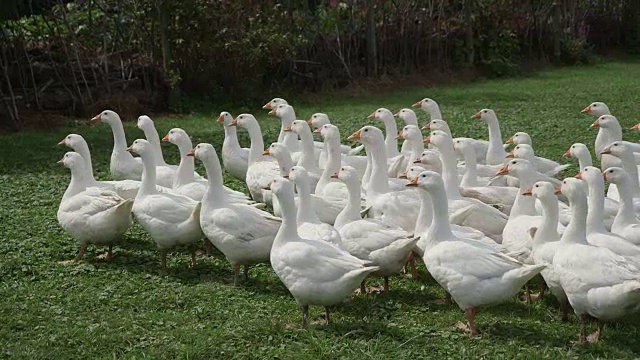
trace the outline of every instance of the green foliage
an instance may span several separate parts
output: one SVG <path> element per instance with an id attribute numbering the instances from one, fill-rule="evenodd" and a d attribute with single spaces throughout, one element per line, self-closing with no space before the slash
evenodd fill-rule
<path id="1" fill-rule="evenodd" d="M 56 163 L 67 150 L 54 145 L 67 133 L 83 134 L 90 146 L 97 177 L 107 180 L 112 137 L 106 124 L 70 123 L 68 127 L 47 131 L 32 131 L 0 136 L 0 212 L 2 235 L 0 247 L 0 358 L 64 359 L 123 358 L 183 358 L 376 359 L 463 358 L 604 358 L 631 359 L 640 356 L 640 317 L 636 315 L 606 326 L 601 343 L 585 346 L 575 345 L 579 326 L 574 316 L 568 324 L 551 320 L 558 307 L 552 296 L 528 306 L 517 299 L 480 311 L 477 319 L 482 335 L 471 339 L 452 326 L 465 318 L 459 308 L 437 305 L 429 302 L 445 294 L 420 265 L 421 279 L 391 278 L 391 292 L 384 294 L 356 295 L 334 308 L 333 325 L 312 325 L 308 329 L 288 328 L 286 324 L 300 321 L 300 310 L 267 263 L 251 268 L 249 281 L 236 288 L 232 287 L 232 269 L 222 254 L 198 257 L 196 266 L 190 269 L 188 255 L 176 248 L 168 257 L 169 271 L 162 273 L 155 244 L 139 226 L 135 225 L 115 248 L 115 258 L 109 263 L 94 258 L 105 249 L 90 247 L 83 261 L 73 266 L 57 263 L 74 257 L 77 245 L 56 223 L 56 209 L 69 179 L 69 172 Z M 575 164 L 565 175 L 574 176 L 577 164 L 560 156 L 574 142 L 593 144 L 597 131 L 588 127 L 594 119 L 578 112 L 593 100 L 606 101 L 626 129 L 638 121 L 636 90 L 640 85 L 640 78 L 628 76 L 640 71 L 639 63 L 617 63 L 542 72 L 530 78 L 493 80 L 461 86 L 411 89 L 398 92 L 350 98 L 338 93 L 331 99 L 294 104 L 298 118 L 305 119 L 318 110 L 328 113 L 340 128 L 342 140 L 364 124 L 383 125 L 365 117 L 381 105 L 395 111 L 427 96 L 438 100 L 454 135 L 487 138 L 486 125 L 469 117 L 481 108 L 489 107 L 497 110 L 504 139 L 519 130 L 528 132 L 539 155 Z M 276 139 L 280 123 L 257 106 L 243 109 L 212 109 L 200 115 L 154 119 L 161 137 L 172 127 L 184 127 L 195 144 L 208 141 L 220 149 L 224 132 L 212 115 L 224 110 L 253 112 L 258 116 L 267 144 Z M 177 147 L 163 142 L 163 151 L 169 164 L 178 162 Z M 125 129 L 129 143 L 144 135 L 132 122 L 126 122 Z M 625 131 L 624 139 L 636 142 L 640 137 L 638 132 Z M 246 191 L 242 184 L 225 176 L 225 184 Z M 322 316 L 322 309 L 312 307 L 310 315 L 313 320 Z M 245 131 L 239 129 L 240 141 L 245 147 L 249 142 Z M 420 124 L 426 123 L 427 115 L 417 110 Z M 262 103 L 274 95 L 263 95 Z M 197 161 L 198 172 L 204 171 Z"/>

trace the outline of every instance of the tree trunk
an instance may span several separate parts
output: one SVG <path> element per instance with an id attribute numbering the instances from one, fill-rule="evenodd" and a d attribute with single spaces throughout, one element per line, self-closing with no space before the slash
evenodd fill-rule
<path id="1" fill-rule="evenodd" d="M 468 66 L 473 66 L 474 62 L 474 50 L 473 27 L 472 18 L 473 0 L 464 0 L 464 18 L 465 26 L 466 44 L 467 62 Z"/>
<path id="2" fill-rule="evenodd" d="M 179 83 L 174 78 L 174 74 L 171 73 L 172 52 L 169 38 L 170 6 L 170 0 L 157 0 L 157 5 L 160 36 L 160 41 L 162 57 L 162 67 L 165 80 L 170 85 L 169 100 L 169 106 L 172 107 L 179 101 Z"/>
<path id="3" fill-rule="evenodd" d="M 375 16 L 375 0 L 366 0 L 366 51 L 367 55 L 366 58 L 366 62 L 367 76 L 371 77 L 376 76 L 378 72 L 377 65 L 376 31 Z"/>
<path id="4" fill-rule="evenodd" d="M 555 61 L 559 61 L 561 54 L 561 37 L 562 33 L 561 14 L 561 6 L 559 2 L 555 1 L 552 6 L 553 6 L 553 18 L 552 23 L 554 35 L 554 41 L 553 56 Z"/>

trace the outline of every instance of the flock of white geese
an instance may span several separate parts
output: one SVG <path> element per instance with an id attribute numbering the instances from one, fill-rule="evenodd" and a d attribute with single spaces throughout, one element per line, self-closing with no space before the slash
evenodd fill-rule
<path id="1" fill-rule="evenodd" d="M 369 124 L 346 138 L 363 144 L 355 149 L 341 143 L 341 133 L 325 113 L 316 113 L 307 121 L 297 119 L 292 105 L 276 97 L 263 107 L 282 120 L 278 141 L 265 148 L 261 127 L 253 115 L 245 113 L 234 118 L 226 111 L 216 120 L 224 126 L 225 136 L 221 151 L 222 167 L 215 147 L 207 143 L 193 144 L 184 129 L 172 128 L 162 139 L 178 146 L 181 160 L 178 166 L 165 163 L 158 133 L 150 117 L 139 116 L 137 124 L 147 139 L 136 139 L 129 147 L 119 115 L 107 109 L 91 119 L 111 126 L 114 143 L 110 164 L 111 181 L 95 180 L 88 145 L 80 135 L 70 134 L 59 143 L 71 148 L 59 162 L 71 170 L 71 180 L 58 208 L 58 222 L 82 247 L 73 262 L 82 258 L 88 244 L 109 246 L 106 257 L 110 258 L 112 245 L 132 224 L 132 218 L 146 230 L 156 243 L 165 269 L 167 250 L 180 244 L 194 248 L 205 236 L 234 265 L 234 285 L 243 265 L 246 278 L 249 265 L 268 262 L 302 309 L 302 324 L 306 326 L 309 305 L 325 306 L 328 323 L 330 306 L 341 302 L 357 288 L 366 293 L 365 277 L 384 277 L 384 291 L 389 291 L 388 277 L 415 267 L 414 259 L 422 259 L 429 273 L 464 312 L 468 323 L 463 325 L 472 336 L 478 333 L 474 320 L 477 308 L 509 300 L 540 273 L 546 286 L 559 301 L 564 322 L 571 306 L 580 321 L 579 342 L 598 341 L 605 321 L 617 320 L 640 309 L 640 197 L 638 144 L 622 141 L 621 126 L 604 103 L 594 102 L 581 112 L 598 117 L 591 127 L 599 128 L 594 150 L 604 170 L 593 167 L 589 149 L 584 144 L 574 143 L 564 155 L 579 160 L 580 173 L 575 177 L 559 180 L 553 177 L 567 166 L 535 155 L 530 135 L 518 131 L 503 144 L 498 119 L 493 109 L 484 109 L 472 116 L 488 125 L 489 141 L 453 136 L 435 100 L 426 98 L 413 105 L 429 113 L 431 120 L 420 128 L 414 111 L 406 107 L 395 114 L 382 107 L 368 116 L 384 124 L 385 132 Z M 250 196 L 224 186 L 222 168 L 231 176 L 246 182 Z M 249 133 L 250 148 L 242 148 L 237 139 L 238 127 Z M 204 163 L 206 179 L 194 171 L 194 158 Z M 590 317 L 597 320 L 597 331 L 587 336 L 586 326 Z M 405 124 L 399 132 L 395 117 Z M 318 133 L 323 141 L 314 141 L 313 133 Z M 424 139 L 421 130 L 431 130 Z M 611 184 L 605 196 L 605 181 Z M 265 204 L 275 211 L 265 212 Z"/>

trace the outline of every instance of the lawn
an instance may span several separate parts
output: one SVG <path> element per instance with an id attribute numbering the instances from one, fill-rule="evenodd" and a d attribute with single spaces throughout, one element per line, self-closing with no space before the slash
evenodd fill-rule
<path id="1" fill-rule="evenodd" d="M 423 272 L 422 280 L 393 277 L 389 294 L 355 295 L 335 309 L 330 326 L 312 325 L 306 329 L 288 328 L 287 323 L 300 321 L 300 313 L 294 301 L 267 264 L 252 267 L 249 281 L 233 288 L 231 267 L 220 254 L 198 257 L 196 268 L 190 268 L 188 253 L 176 251 L 168 255 L 168 272 L 162 272 L 155 244 L 139 226 L 133 226 L 116 248 L 112 262 L 94 260 L 104 249 L 90 247 L 82 262 L 68 266 L 57 263 L 74 257 L 78 247 L 58 225 L 55 213 L 70 176 L 69 171 L 56 163 L 67 150 L 55 145 L 68 133 L 82 134 L 90 145 L 97 177 L 107 180 L 112 138 L 108 125 L 70 122 L 67 127 L 51 131 L 31 131 L 0 136 L 0 205 L 2 239 L 0 253 L 0 358 L 278 358 L 299 359 L 338 358 L 452 358 L 507 357 L 511 358 L 576 357 L 636 358 L 640 356 L 639 315 L 606 327 L 603 342 L 586 346 L 575 345 L 579 326 L 574 316 L 568 324 L 551 320 L 557 305 L 551 297 L 528 306 L 515 298 L 511 302 L 482 310 L 477 319 L 482 335 L 471 339 L 452 326 L 465 317 L 458 307 L 432 304 L 428 302 L 444 295 L 435 283 Z M 594 119 L 579 112 L 592 101 L 605 101 L 626 129 L 637 122 L 638 90 L 640 86 L 640 63 L 610 63 L 587 67 L 549 70 L 526 78 L 484 81 L 466 85 L 415 89 L 385 94 L 294 103 L 299 118 L 306 119 L 314 112 L 327 112 L 341 129 L 343 139 L 364 124 L 373 123 L 365 117 L 380 106 L 396 111 L 428 96 L 438 101 L 454 135 L 487 138 L 486 125 L 470 117 L 481 108 L 493 108 L 499 116 L 504 140 L 518 130 L 531 133 L 538 154 L 558 160 L 573 142 L 583 142 L 592 147 L 597 131 L 588 127 Z M 181 127 L 191 135 L 194 143 L 211 142 L 219 150 L 223 137 L 222 126 L 213 122 L 213 114 L 228 110 L 237 115 L 238 109 L 212 109 L 210 113 L 174 118 L 155 119 L 161 137 L 172 127 Z M 276 138 L 280 123 L 258 107 L 244 110 L 259 116 L 268 143 Z M 144 134 L 130 121 L 125 125 L 129 143 Z M 176 146 L 163 144 L 166 160 L 176 163 L 178 155 Z M 640 135 L 624 130 L 625 140 L 638 141 Z M 311 319 L 322 316 L 322 308 L 311 308 Z M 244 189 L 240 182 L 227 182 L 237 189 Z M 421 123 L 425 123 L 426 115 L 417 110 Z M 247 142 L 246 132 L 240 129 L 241 141 Z M 575 175 L 575 166 L 565 174 Z"/>

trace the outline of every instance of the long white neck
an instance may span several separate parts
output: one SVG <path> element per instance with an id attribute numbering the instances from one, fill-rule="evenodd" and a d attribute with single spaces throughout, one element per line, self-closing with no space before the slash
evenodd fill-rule
<path id="1" fill-rule="evenodd" d="M 318 161 L 315 156 L 314 143 L 313 137 L 311 132 L 308 128 L 304 128 L 298 135 L 300 136 L 302 148 L 301 149 L 301 155 L 298 161 L 297 165 L 304 167 L 306 170 L 310 171 L 318 168 Z"/>
<path id="2" fill-rule="evenodd" d="M 625 178 L 620 181 L 616 184 L 620 195 L 619 206 L 618 211 L 614 220 L 614 223 L 623 224 L 634 224 L 638 223 L 635 211 L 633 200 L 633 184 L 629 176 L 625 176 Z"/>
<path id="3" fill-rule="evenodd" d="M 443 137 L 441 142 L 436 145 L 438 148 L 442 165 L 442 176 L 447 196 L 450 200 L 461 199 L 461 196 L 459 190 L 459 185 L 455 152 L 450 138 Z"/>
<path id="4" fill-rule="evenodd" d="M 395 119 L 391 116 L 383 116 L 382 120 L 383 120 L 385 126 L 385 130 L 386 134 L 385 139 L 386 154 L 390 159 L 399 155 L 399 154 L 396 136 L 398 134 L 397 125 Z"/>
<path id="5" fill-rule="evenodd" d="M 506 155 L 503 145 L 499 123 L 497 119 L 487 119 L 489 138 L 488 153 L 494 154 L 498 159 L 504 159 Z M 498 162 L 496 160 L 490 165 L 494 165 L 502 163 L 502 161 Z"/>
<path id="6" fill-rule="evenodd" d="M 438 106 L 434 106 L 434 107 L 428 109 L 428 111 L 430 115 L 430 120 L 439 119 L 443 119 L 441 112 Z"/>
<path id="7" fill-rule="evenodd" d="M 420 190 L 418 192 L 420 195 L 421 203 L 417 220 L 414 230 L 414 234 L 417 236 L 421 236 L 427 232 L 432 223 L 433 219 L 433 207 L 431 198 L 428 192 Z"/>
<path id="8" fill-rule="evenodd" d="M 226 203 L 226 199 L 223 181 L 222 171 L 219 159 L 215 153 L 202 159 L 207 174 L 208 184 L 206 191 L 202 199 L 203 206 L 211 206 L 220 207 L 221 205 Z"/>
<path id="9" fill-rule="evenodd" d="M 141 159 L 143 166 L 142 178 L 141 185 L 136 197 L 136 200 L 140 199 L 148 195 L 151 195 L 157 193 L 156 186 L 156 169 L 155 156 L 151 153 L 147 154 L 140 154 Z"/>
<path id="10" fill-rule="evenodd" d="M 88 145 L 85 141 L 81 141 L 72 149 L 83 157 L 85 168 L 86 173 L 90 176 L 90 179 L 95 180 L 93 173 L 92 161 Z"/>
<path id="11" fill-rule="evenodd" d="M 282 223 L 275 237 L 273 246 L 276 247 L 281 245 L 292 239 L 298 239 L 299 235 L 297 229 L 297 223 L 295 203 L 294 201 L 293 192 L 290 193 L 282 194 L 276 197 L 281 207 L 281 213 Z"/>
<path id="12" fill-rule="evenodd" d="M 570 222 L 563 234 L 560 241 L 564 243 L 569 243 L 588 244 L 586 236 L 587 210 L 587 201 L 586 197 L 580 196 L 574 196 L 574 199 L 569 198 L 572 215 Z"/>
<path id="13" fill-rule="evenodd" d="M 280 154 L 276 158 L 278 165 L 280 169 L 281 176 L 284 176 L 288 174 L 291 169 L 294 165 L 290 152 L 282 150 Z"/>
<path id="14" fill-rule="evenodd" d="M 407 169 L 412 165 L 413 165 L 413 161 L 418 160 L 420 159 L 421 155 L 424 150 L 424 143 L 420 137 L 416 138 L 410 138 L 404 141 L 409 143 L 410 150 L 411 154 L 410 157 L 410 161 L 408 162 Z"/>
<path id="15" fill-rule="evenodd" d="M 619 157 L 622 163 L 623 168 L 631 177 L 632 182 L 637 192 L 634 193 L 634 197 L 640 195 L 640 185 L 638 175 L 638 170 L 633 153 L 628 151 L 624 151 Z"/>
<path id="16" fill-rule="evenodd" d="M 476 156 L 465 151 L 462 152 L 465 163 L 465 171 L 462 178 L 460 186 L 463 187 L 473 187 L 480 186 L 477 175 L 477 163 Z"/>
<path id="17" fill-rule="evenodd" d="M 592 159 L 589 153 L 582 153 L 577 156 L 577 159 L 578 157 L 580 171 L 583 171 L 585 167 L 590 166 L 592 166 Z"/>
<path id="18" fill-rule="evenodd" d="M 291 152 L 296 152 L 300 150 L 300 147 L 298 141 L 298 135 L 294 132 L 285 132 L 284 129 L 291 126 L 296 119 L 295 112 L 289 111 L 284 114 L 281 118 L 281 133 L 283 133 L 282 139 L 282 143 L 283 143 L 288 147 Z"/>
<path id="19" fill-rule="evenodd" d="M 600 233 L 605 233 L 606 231 L 603 218 L 604 208 L 604 181 L 601 175 L 598 174 L 598 176 L 588 183 L 588 205 L 587 228 L 587 234 Z"/>
<path id="20" fill-rule="evenodd" d="M 599 127 L 594 146 L 595 151 L 597 159 L 601 159 L 601 152 L 609 143 L 614 142 L 609 140 L 609 132 L 605 129 L 603 127 Z"/>
<path id="21" fill-rule="evenodd" d="M 298 194 L 299 202 L 297 212 L 297 219 L 298 223 L 307 222 L 316 224 L 321 223 L 315 211 L 313 202 L 311 197 L 310 190 L 310 184 L 308 178 L 296 183 Z"/>
<path id="22" fill-rule="evenodd" d="M 534 172 L 532 169 L 528 168 L 525 170 L 521 170 L 518 177 L 519 181 L 519 189 L 512 207 L 509 218 L 511 219 L 523 215 L 527 215 L 532 216 L 537 215 L 535 208 L 535 199 L 531 196 L 523 196 L 522 194 L 528 189 L 532 187 L 536 180 Z"/>
<path id="23" fill-rule="evenodd" d="M 230 150 L 235 151 L 240 149 L 240 146 L 237 135 L 237 128 L 234 126 L 229 126 L 225 124 L 224 126 L 225 136 L 224 140 L 223 141 L 223 148 L 229 149 Z"/>
<path id="24" fill-rule="evenodd" d="M 366 152 L 366 164 L 365 171 L 362 178 L 362 190 L 363 188 L 365 195 L 368 189 L 368 185 L 371 178 L 372 166 L 372 157 L 370 153 Z"/>
<path id="25" fill-rule="evenodd" d="M 377 144 L 371 144 L 365 143 L 365 151 L 369 154 L 371 154 L 371 173 L 367 187 L 367 200 L 373 200 L 376 196 L 390 192 L 389 191 L 387 161 L 387 156 L 385 147 L 381 143 Z"/>
<path id="26" fill-rule="evenodd" d="M 163 157 L 159 135 L 155 127 L 156 126 L 144 126 L 143 131 L 147 140 L 151 146 L 152 150 L 154 154 L 157 166 L 167 165 Z"/>
<path id="27" fill-rule="evenodd" d="M 246 125 L 246 130 L 248 131 L 251 143 L 248 164 L 249 166 L 258 161 L 262 160 L 264 149 L 264 143 L 260 127 L 257 122 L 250 121 Z"/>
<path id="28" fill-rule="evenodd" d="M 440 241 L 455 238 L 451 230 L 448 217 L 448 200 L 446 194 L 442 191 L 429 191 L 429 195 L 431 199 L 432 207 L 433 219 L 428 231 L 427 232 L 427 238 L 431 241 Z"/>
<path id="29" fill-rule="evenodd" d="M 193 182 L 195 178 L 194 175 L 195 166 L 194 161 L 194 157 L 190 156 L 187 156 L 187 154 L 192 148 L 192 144 L 191 140 L 187 136 L 177 144 L 179 149 L 180 155 L 180 161 L 176 175 L 173 181 L 173 186 L 177 187 Z"/>
<path id="30" fill-rule="evenodd" d="M 321 194 L 324 188 L 331 180 L 331 176 L 339 171 L 341 164 L 341 159 L 340 140 L 338 136 L 328 136 L 324 138 L 324 143 L 326 147 L 327 153 L 327 160 L 325 164 L 325 167 L 317 184 L 316 185 L 315 194 Z"/>
<path id="31" fill-rule="evenodd" d="M 96 182 L 88 177 L 87 170 L 83 163 L 82 163 L 70 168 L 71 174 L 71 179 L 69 184 L 64 194 L 63 193 L 62 201 L 64 201 L 79 193 L 83 191 L 88 187 L 92 185 Z"/>
<path id="32" fill-rule="evenodd" d="M 336 219 L 334 225 L 335 229 L 340 229 L 347 224 L 361 219 L 360 211 L 361 193 L 360 195 L 361 190 L 357 179 L 351 179 L 345 182 L 348 191 L 348 195 L 347 204 L 339 214 Z"/>
<path id="33" fill-rule="evenodd" d="M 121 121 L 112 121 L 108 123 L 112 130 L 114 142 L 114 146 L 113 151 L 115 153 L 127 153 L 127 144 L 123 125 Z"/>
<path id="34" fill-rule="evenodd" d="M 547 242 L 555 241 L 559 240 L 559 234 L 557 229 L 559 218 L 559 207 L 557 199 L 555 197 L 548 198 L 541 198 L 539 199 L 542 206 L 542 221 L 536 232 L 536 233 L 533 239 L 533 246 L 537 247 Z"/>

